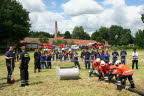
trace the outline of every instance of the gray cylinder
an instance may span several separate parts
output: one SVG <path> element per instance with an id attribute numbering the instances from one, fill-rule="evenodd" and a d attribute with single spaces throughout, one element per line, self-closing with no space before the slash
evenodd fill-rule
<path id="1" fill-rule="evenodd" d="M 56 75 L 58 79 L 62 80 L 75 79 L 79 79 L 79 74 L 80 76 L 79 69 L 78 68 L 72 67 L 56 67 Z"/>

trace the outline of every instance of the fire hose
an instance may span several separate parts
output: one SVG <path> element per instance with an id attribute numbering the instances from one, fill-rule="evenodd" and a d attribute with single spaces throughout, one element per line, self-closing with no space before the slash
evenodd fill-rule
<path id="1" fill-rule="evenodd" d="M 134 89 L 129 86 L 125 86 L 125 90 L 129 90 L 128 91 L 136 93 L 142 96 L 144 96 L 144 92 Z M 93 74 L 98 77 L 100 75 L 96 72 Z M 111 80 L 113 83 L 118 82 L 116 80 L 112 79 Z"/>

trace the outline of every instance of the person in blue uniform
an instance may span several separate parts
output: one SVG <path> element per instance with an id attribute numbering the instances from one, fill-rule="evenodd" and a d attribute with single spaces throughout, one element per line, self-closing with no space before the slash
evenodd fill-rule
<path id="1" fill-rule="evenodd" d="M 127 53 L 124 49 L 124 47 L 120 53 L 121 59 L 121 63 L 126 64 L 126 57 Z"/>
<path id="2" fill-rule="evenodd" d="M 40 59 L 41 69 L 44 69 L 45 64 L 46 60 L 46 57 L 43 52 L 40 57 Z"/>
<path id="3" fill-rule="evenodd" d="M 36 49 L 35 53 L 34 54 L 34 66 L 35 64 L 34 69 L 34 73 L 36 73 L 36 70 L 37 68 L 39 73 L 41 68 L 40 67 L 40 58 L 41 54 L 40 49 Z"/>
<path id="4" fill-rule="evenodd" d="M 73 60 L 73 52 L 71 50 L 69 53 L 69 57 L 72 62 Z"/>
<path id="5" fill-rule="evenodd" d="M 105 53 L 103 48 L 101 54 L 100 52 L 101 56 L 101 60 L 105 60 L 105 56 L 104 55 Z"/>
<path id="6" fill-rule="evenodd" d="M 15 64 L 14 59 L 15 61 L 15 54 L 13 52 L 13 48 L 14 47 L 10 46 L 8 51 L 5 53 L 5 57 L 4 57 L 6 60 L 7 72 L 8 70 L 7 79 L 7 83 L 10 84 L 11 83 L 10 80 L 11 82 L 11 77 L 12 73 L 14 70 Z"/>
<path id="7" fill-rule="evenodd" d="M 93 62 L 94 61 L 96 57 L 95 58 L 96 54 L 96 51 L 95 53 L 94 49 L 91 49 L 91 53 L 90 51 L 91 55 L 91 61 Z"/>
<path id="8" fill-rule="evenodd" d="M 55 54 L 56 54 L 54 50 L 52 53 L 52 59 L 54 62 L 55 58 Z"/>
<path id="9" fill-rule="evenodd" d="M 85 69 L 90 69 L 90 58 L 91 54 L 86 47 L 84 55 L 85 63 Z"/>
<path id="10" fill-rule="evenodd" d="M 115 48 L 114 52 L 112 52 L 112 57 L 113 55 L 112 61 L 112 65 L 116 64 L 115 63 L 118 59 L 119 54 Z"/>
<path id="11" fill-rule="evenodd" d="M 61 53 L 60 51 L 58 56 L 61 63 L 62 61 L 63 56 L 62 52 Z"/>
<path id="12" fill-rule="evenodd" d="M 96 58 L 100 58 L 101 60 L 101 55 L 98 49 L 97 51 Z"/>
<path id="13" fill-rule="evenodd" d="M 109 63 L 110 62 L 109 57 L 110 59 L 110 55 L 107 50 L 106 53 L 104 55 L 105 61 L 104 59 L 105 63 Z"/>
<path id="14" fill-rule="evenodd" d="M 52 67 L 51 60 L 52 56 L 50 52 L 51 51 L 48 51 L 47 58 L 47 67 L 48 69 L 52 69 Z"/>
<path id="15" fill-rule="evenodd" d="M 78 59 L 78 54 L 76 50 L 75 50 L 73 54 L 74 54 L 74 64 L 76 67 L 77 65 L 79 69 L 81 69 Z"/>
<path id="16" fill-rule="evenodd" d="M 29 80 L 28 66 L 30 59 L 30 55 L 29 57 L 28 51 L 27 53 L 24 47 L 22 50 L 22 53 L 20 55 L 20 68 L 19 66 L 20 70 L 20 75 L 21 83 L 20 87 L 28 86 L 29 84 L 28 80 Z"/>

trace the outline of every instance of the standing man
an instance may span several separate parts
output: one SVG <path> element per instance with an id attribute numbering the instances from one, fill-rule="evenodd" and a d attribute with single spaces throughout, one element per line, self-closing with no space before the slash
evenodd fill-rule
<path id="1" fill-rule="evenodd" d="M 96 59 L 95 55 L 96 57 L 96 52 L 93 50 L 95 49 L 91 49 L 91 58 L 92 62 Z"/>
<path id="2" fill-rule="evenodd" d="M 104 59 L 105 63 L 109 63 L 110 59 L 109 61 L 110 55 L 108 51 L 106 51 L 106 53 L 104 55 L 105 61 Z"/>
<path id="3" fill-rule="evenodd" d="M 85 59 L 85 69 L 90 69 L 90 57 L 91 55 L 87 48 L 86 47 L 84 55 Z"/>
<path id="4" fill-rule="evenodd" d="M 112 61 L 112 65 L 114 65 L 114 64 L 117 60 L 119 55 L 116 49 L 115 49 L 113 53 L 112 51 L 112 57 L 113 55 Z"/>
<path id="5" fill-rule="evenodd" d="M 34 69 L 34 73 L 36 73 L 36 70 L 37 68 L 39 73 L 40 71 L 40 55 L 41 57 L 40 49 L 36 49 L 35 53 L 34 54 L 34 65 L 35 63 Z"/>
<path id="6" fill-rule="evenodd" d="M 134 65 L 136 62 L 136 69 L 138 69 L 138 52 L 137 54 L 136 49 L 132 50 L 134 51 L 132 54 L 133 59 L 132 62 L 132 69 L 134 69 Z"/>
<path id="7" fill-rule="evenodd" d="M 81 53 L 81 59 L 83 62 L 85 52 L 84 49 L 83 49 Z"/>
<path id="8" fill-rule="evenodd" d="M 76 67 L 77 65 L 79 69 L 81 69 L 78 59 L 78 54 L 76 50 L 74 52 L 74 64 Z"/>
<path id="9" fill-rule="evenodd" d="M 24 47 L 22 50 L 22 53 L 20 55 L 20 63 L 19 61 L 20 67 L 19 66 L 20 70 L 20 73 L 21 83 L 20 87 L 28 86 L 29 85 L 28 81 L 29 79 L 28 66 L 30 60 L 30 56 L 29 55 L 26 51 Z"/>
<path id="10" fill-rule="evenodd" d="M 126 57 L 127 53 L 124 49 L 124 47 L 120 53 L 121 59 L 121 63 L 126 64 L 126 63 L 125 60 L 126 62 Z"/>
<path id="11" fill-rule="evenodd" d="M 7 83 L 10 84 L 11 83 L 10 80 L 11 82 L 11 77 L 13 70 L 14 72 L 15 63 L 14 62 L 15 58 L 15 54 L 13 52 L 13 48 L 14 47 L 10 46 L 8 51 L 5 53 L 5 57 L 4 57 L 6 60 L 7 72 L 8 70 L 7 79 Z"/>

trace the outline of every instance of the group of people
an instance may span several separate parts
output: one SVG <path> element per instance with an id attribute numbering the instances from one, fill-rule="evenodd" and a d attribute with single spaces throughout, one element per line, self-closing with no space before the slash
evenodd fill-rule
<path id="1" fill-rule="evenodd" d="M 40 49 L 36 49 L 34 53 L 34 72 L 35 74 L 37 69 L 39 73 L 41 70 L 42 69 L 46 68 L 47 69 L 52 69 L 52 65 L 51 62 L 55 60 L 58 61 L 59 59 L 59 62 L 66 61 L 74 62 L 74 65 L 81 69 L 81 67 L 79 63 L 80 60 L 78 60 L 80 56 L 82 62 L 86 63 L 85 64 L 85 69 L 90 69 L 91 66 L 95 60 L 100 59 L 100 61 L 102 61 L 107 64 L 110 62 L 110 55 L 108 51 L 105 52 L 102 48 L 102 50 L 100 53 L 97 49 L 97 51 L 94 51 L 94 49 L 91 49 L 91 51 L 88 51 L 88 49 L 83 49 L 83 50 L 79 56 L 78 52 L 75 50 L 71 51 L 73 50 L 64 51 L 66 50 L 58 51 L 54 51 L 52 50 L 44 52 L 40 52 Z M 20 76 L 21 80 L 21 87 L 28 85 L 29 85 L 28 80 L 29 79 L 28 74 L 29 76 L 28 70 L 28 66 L 30 59 L 29 53 L 27 52 L 26 52 L 25 48 L 22 48 L 22 51 L 18 59 L 19 59 Z M 9 49 L 5 54 L 6 64 L 8 73 L 7 78 L 7 83 L 11 83 L 11 78 L 13 70 L 14 72 L 15 62 L 16 56 L 13 50 L 13 47 L 9 47 Z M 135 49 L 133 53 L 132 52 L 133 59 L 133 63 L 132 68 L 134 68 L 134 63 L 136 63 L 136 67 L 138 70 L 138 54 Z M 114 65 L 115 63 L 118 59 L 119 54 L 115 49 L 113 53 L 112 51 L 112 56 L 113 56 L 111 65 Z M 123 49 L 120 53 L 121 59 L 121 63 L 125 64 L 127 52 Z M 93 69 L 96 69 L 94 68 L 96 67 L 92 66 Z"/>
<path id="2" fill-rule="evenodd" d="M 117 82 L 117 90 L 121 90 L 122 89 L 121 86 L 126 84 L 126 80 L 128 79 L 131 85 L 131 88 L 135 88 L 135 86 L 132 76 L 134 71 L 129 67 L 122 62 L 118 60 L 114 63 L 116 64 L 114 66 L 111 62 L 107 63 L 99 58 L 95 59 L 97 60 L 94 60 L 92 65 L 93 67 L 91 71 L 89 72 L 89 76 L 91 76 L 92 75 L 94 70 L 97 70 L 98 72 L 97 74 L 99 78 L 99 80 L 103 80 L 101 79 L 104 78 L 105 82 L 108 83 L 111 81 L 114 76 L 115 76 L 115 78 Z"/>

